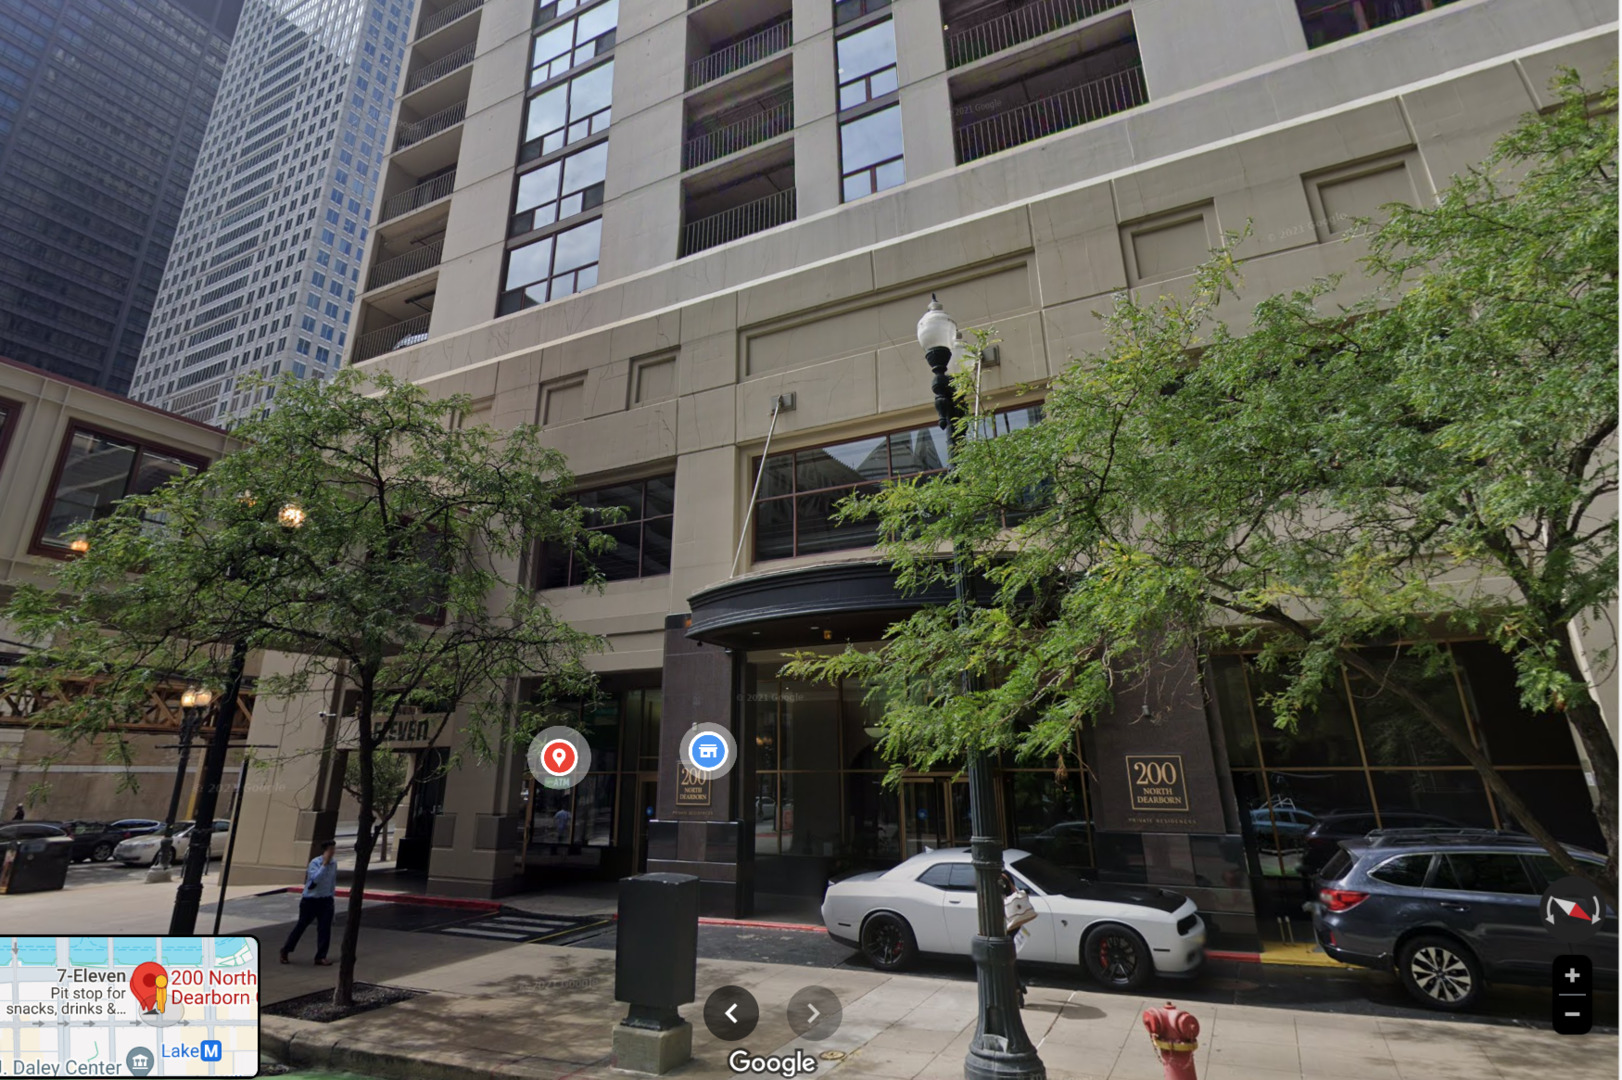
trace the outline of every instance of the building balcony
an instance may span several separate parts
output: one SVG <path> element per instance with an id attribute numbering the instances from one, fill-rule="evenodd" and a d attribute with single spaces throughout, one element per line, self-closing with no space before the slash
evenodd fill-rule
<path id="1" fill-rule="evenodd" d="M 396 129 L 394 151 L 398 152 L 462 123 L 466 114 L 465 100 L 419 120 L 408 121 L 402 108 L 402 121 Z"/>
<path id="2" fill-rule="evenodd" d="M 1128 0 L 1035 0 L 1017 5 L 1013 0 L 999 0 L 991 5 L 943 5 L 942 15 L 949 29 L 944 36 L 948 68 L 956 68 L 1123 6 Z"/>
<path id="3" fill-rule="evenodd" d="M 403 254 L 384 258 L 373 263 L 367 279 L 367 291 L 376 290 L 421 273 L 439 265 L 443 247 L 443 235 L 431 241 L 417 244 Z"/>
<path id="4" fill-rule="evenodd" d="M 752 153 L 744 154 L 694 175 L 684 185 L 683 227 L 678 254 L 679 258 L 793 221 L 796 216 L 794 152 L 793 139 L 783 139 Z"/>
<path id="5" fill-rule="evenodd" d="M 688 137 L 683 144 L 683 171 L 700 167 L 789 132 L 793 127 L 792 85 L 689 124 L 687 129 Z"/>
<path id="6" fill-rule="evenodd" d="M 410 73 L 406 81 L 405 92 L 408 95 L 472 63 L 475 52 L 475 43 L 470 42 L 450 52 L 418 67 Z"/>
<path id="7" fill-rule="evenodd" d="M 748 67 L 786 50 L 792 45 L 792 19 L 782 15 L 778 20 L 756 29 L 734 40 L 720 43 L 688 65 L 685 88 L 692 90 Z"/>
<path id="8" fill-rule="evenodd" d="M 378 226 L 400 219 L 449 196 L 455 187 L 456 169 L 452 168 L 384 199 L 379 209 Z"/>
<path id="9" fill-rule="evenodd" d="M 431 317 L 431 311 L 406 319 L 400 320 L 362 334 L 356 340 L 350 363 L 359 363 L 398 349 L 408 347 L 426 340 Z"/>
<path id="10" fill-rule="evenodd" d="M 963 164 L 1145 104 L 1149 95 L 1134 43 L 1129 43 L 1002 81 L 970 94 L 954 92 L 954 142 L 958 164 Z"/>
<path id="11" fill-rule="evenodd" d="M 425 10 L 419 20 L 416 40 L 420 41 L 430 36 L 483 6 L 484 0 L 454 0 L 454 2 L 431 11 Z"/>

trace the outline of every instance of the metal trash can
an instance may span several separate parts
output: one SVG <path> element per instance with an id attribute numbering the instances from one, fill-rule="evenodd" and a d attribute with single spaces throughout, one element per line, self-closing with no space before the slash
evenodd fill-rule
<path id="1" fill-rule="evenodd" d="M 613 1027 L 611 1064 L 615 1069 L 661 1075 L 691 1061 L 692 1025 L 679 1016 L 679 1006 L 692 1002 L 695 996 L 699 882 L 695 876 L 655 873 L 621 879 L 619 894 L 615 981 L 615 999 L 628 1004 L 628 1014 Z"/>
<path id="2" fill-rule="evenodd" d="M 15 894 L 63 889 L 72 857 L 73 839 L 67 836 L 54 836 L 12 841 L 1 845 L 4 850 L 0 862 L 0 893 Z"/>

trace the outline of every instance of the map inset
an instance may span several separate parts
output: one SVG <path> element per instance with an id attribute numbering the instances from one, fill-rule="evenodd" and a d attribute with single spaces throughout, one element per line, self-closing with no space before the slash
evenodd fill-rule
<path id="1" fill-rule="evenodd" d="M 258 1072 L 259 944 L 251 937 L 0 937 L 0 1076 L 253 1076 Z"/>

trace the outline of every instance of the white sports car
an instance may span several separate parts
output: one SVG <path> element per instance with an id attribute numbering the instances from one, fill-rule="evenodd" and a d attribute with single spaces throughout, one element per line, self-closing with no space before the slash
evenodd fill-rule
<path id="1" fill-rule="evenodd" d="M 1068 871 L 1019 849 L 1004 851 L 1005 866 L 1012 881 L 1027 892 L 1038 917 L 1021 929 L 1020 960 L 1082 965 L 1096 981 L 1115 989 L 1138 989 L 1153 975 L 1192 976 L 1204 960 L 1205 927 L 1191 899 L 1157 887 L 1087 882 Z M 830 937 L 861 951 L 876 968 L 892 971 L 905 968 L 921 953 L 969 955 L 978 920 L 974 871 L 966 847 L 923 852 L 886 871 L 861 873 L 829 885 L 821 910 Z"/>

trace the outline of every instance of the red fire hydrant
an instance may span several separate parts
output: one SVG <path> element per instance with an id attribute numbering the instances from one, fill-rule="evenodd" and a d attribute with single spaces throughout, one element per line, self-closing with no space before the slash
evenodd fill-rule
<path id="1" fill-rule="evenodd" d="M 1143 1014 L 1143 1022 L 1163 1066 L 1165 1080 L 1197 1080 L 1193 1058 L 1200 1028 L 1198 1020 L 1192 1015 L 1179 1009 L 1169 1001 L 1164 1007 L 1146 1009 Z"/>

